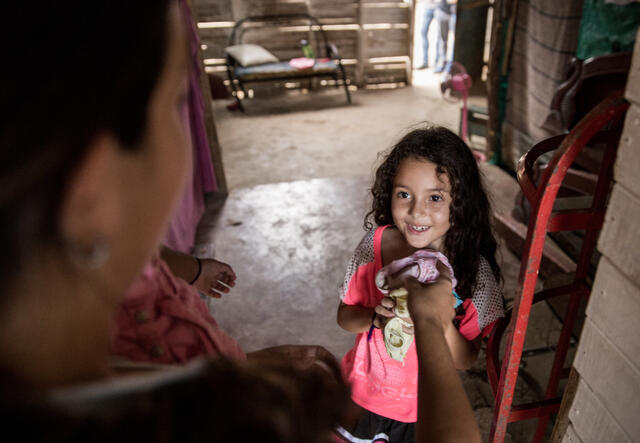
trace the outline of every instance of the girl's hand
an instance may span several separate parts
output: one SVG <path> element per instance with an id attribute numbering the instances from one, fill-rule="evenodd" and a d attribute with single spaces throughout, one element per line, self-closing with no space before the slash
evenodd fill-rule
<path id="1" fill-rule="evenodd" d="M 381 300 L 379 305 L 375 309 L 376 315 L 373 322 L 373 325 L 378 328 L 383 329 L 386 324 L 391 318 L 396 317 L 394 310 L 396 304 L 394 299 L 390 297 L 386 296 Z M 413 326 L 403 326 L 403 331 L 409 334 L 414 334 Z M 404 321 L 408 323 L 413 324 L 412 318 L 403 318 Z"/>
<path id="2" fill-rule="evenodd" d="M 202 268 L 199 278 L 192 284 L 203 293 L 215 298 L 221 298 L 222 293 L 228 293 L 231 287 L 235 286 L 236 275 L 231 266 L 213 259 L 200 259 Z"/>

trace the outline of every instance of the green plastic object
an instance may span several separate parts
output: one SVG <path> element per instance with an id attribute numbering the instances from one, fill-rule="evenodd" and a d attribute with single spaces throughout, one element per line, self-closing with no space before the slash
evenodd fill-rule
<path id="1" fill-rule="evenodd" d="M 314 58 L 314 55 L 313 50 L 310 44 L 307 40 L 302 40 L 301 43 L 302 50 L 304 57 L 310 58 Z"/>
<path id="2" fill-rule="evenodd" d="M 576 57 L 582 60 L 598 56 L 619 52 L 632 52 L 637 30 L 640 23 L 640 3 L 636 2 L 624 5 L 605 3 L 605 0 L 584 0 L 582 17 L 580 27 Z"/>

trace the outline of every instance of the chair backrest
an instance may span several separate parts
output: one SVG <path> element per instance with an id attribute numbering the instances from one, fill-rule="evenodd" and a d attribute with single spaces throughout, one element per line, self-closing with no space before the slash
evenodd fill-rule
<path id="1" fill-rule="evenodd" d="M 237 21 L 232 29 L 229 39 L 229 46 L 248 42 L 247 37 L 270 51 L 281 60 L 285 60 L 302 56 L 300 45 L 301 40 L 307 40 L 312 46 L 317 57 L 330 57 L 326 33 L 317 18 L 307 13 L 290 13 L 285 14 L 254 16 L 249 16 Z M 276 30 L 280 27 L 292 28 L 282 32 Z"/>
<path id="2" fill-rule="evenodd" d="M 631 63 L 631 52 L 614 53 L 582 60 L 575 58 L 571 60 L 567 73 L 567 80 L 557 88 L 551 103 L 551 112 L 543 125 L 545 127 L 553 132 L 567 132 L 592 109 L 606 98 L 612 92 L 624 88 L 626 83 Z"/>
<path id="3" fill-rule="evenodd" d="M 540 142 L 521 157 L 518 166 L 518 179 L 524 195 L 532 207 L 519 277 L 520 295 L 516 298 L 513 309 L 518 311 L 523 294 L 533 294 L 538 273 L 545 239 L 547 232 L 580 230 L 584 229 L 599 230 L 604 220 L 605 207 L 613 173 L 613 165 L 626 110 L 629 105 L 623 96 L 623 89 L 614 92 L 586 115 L 566 136 L 556 136 Z M 572 164 L 588 143 L 605 145 L 604 154 L 590 207 L 568 211 L 552 212 L 558 191 L 562 185 Z M 501 368 L 499 356 L 500 341 L 511 319 L 511 311 L 508 316 L 500 320 L 489 335 L 487 350 L 487 366 L 488 378 L 495 394 L 498 387 Z M 536 161 L 540 156 L 553 151 L 553 155 L 537 184 L 533 177 Z M 576 273 L 576 278 L 585 279 L 588 271 L 588 257 L 581 257 Z M 529 299 L 531 304 L 541 300 L 550 298 L 553 294 L 552 290 Z M 596 237 L 589 240 L 595 246 Z"/>

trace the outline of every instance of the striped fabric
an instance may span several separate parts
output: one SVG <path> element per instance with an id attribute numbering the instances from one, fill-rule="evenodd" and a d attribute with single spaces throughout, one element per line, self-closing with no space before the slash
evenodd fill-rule
<path id="1" fill-rule="evenodd" d="M 508 89 L 506 118 L 503 127 L 503 157 L 507 166 L 515 169 L 519 158 L 536 143 L 557 133 L 543 128 L 543 123 L 549 114 L 551 101 L 557 88 L 566 78 L 566 72 L 569 62 L 576 52 L 582 11 L 583 0 L 520 0 L 515 28 Z"/>

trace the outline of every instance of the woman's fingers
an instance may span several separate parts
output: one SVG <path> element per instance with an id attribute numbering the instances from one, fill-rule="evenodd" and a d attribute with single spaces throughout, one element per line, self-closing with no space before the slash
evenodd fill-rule
<path id="1" fill-rule="evenodd" d="M 381 300 L 380 305 L 390 311 L 392 311 L 395 306 L 395 302 L 392 298 L 388 297 L 385 297 Z"/>
<path id="2" fill-rule="evenodd" d="M 403 323 L 403 330 L 405 333 L 413 335 L 414 333 L 414 328 L 412 324 L 410 325 L 404 325 Z"/>

